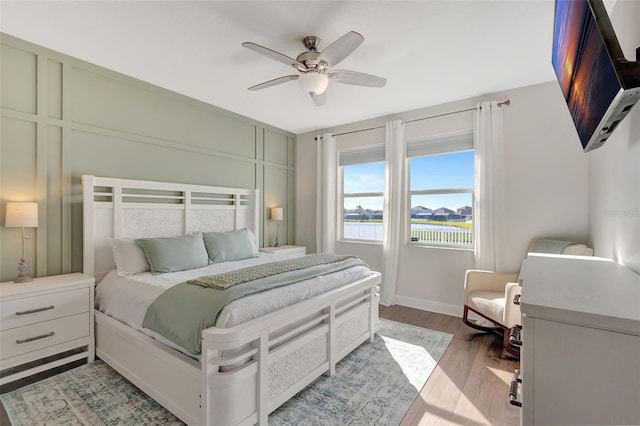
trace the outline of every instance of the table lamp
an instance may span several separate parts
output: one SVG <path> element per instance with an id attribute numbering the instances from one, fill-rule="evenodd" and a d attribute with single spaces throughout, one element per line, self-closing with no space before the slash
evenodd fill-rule
<path id="1" fill-rule="evenodd" d="M 271 220 L 276 221 L 278 222 L 283 221 L 283 208 L 279 207 L 274 207 L 276 208 L 271 208 L 270 211 Z M 276 226 L 276 237 L 274 247 L 279 247 L 278 237 L 279 223 Z"/>
<path id="2" fill-rule="evenodd" d="M 29 239 L 25 234 L 25 228 L 34 227 L 35 229 L 38 225 L 38 204 L 35 202 L 7 202 L 6 206 L 5 227 L 18 227 L 22 228 L 22 256 L 19 263 L 19 274 L 15 281 L 16 283 L 31 282 L 33 279 L 29 274 L 29 265 L 25 253 L 25 239 Z"/>

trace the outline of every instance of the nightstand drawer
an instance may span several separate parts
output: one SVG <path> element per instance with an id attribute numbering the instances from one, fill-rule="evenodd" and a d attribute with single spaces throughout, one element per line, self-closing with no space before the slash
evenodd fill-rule
<path id="1" fill-rule="evenodd" d="M 89 312 L 43 322 L 41 322 L 0 332 L 0 359 L 5 359 L 69 341 L 89 336 Z"/>
<path id="2" fill-rule="evenodd" d="M 88 311 L 89 299 L 89 289 L 84 288 L 74 290 L 64 291 L 41 295 L 5 301 L 0 303 L 0 330 L 6 330 L 31 324 L 47 321 Z"/>

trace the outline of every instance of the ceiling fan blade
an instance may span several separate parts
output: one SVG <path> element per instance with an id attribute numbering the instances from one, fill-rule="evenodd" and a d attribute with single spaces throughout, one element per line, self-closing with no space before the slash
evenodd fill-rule
<path id="1" fill-rule="evenodd" d="M 384 87 L 387 81 L 386 78 L 359 72 L 347 70 L 332 70 L 328 75 L 331 80 L 337 82 L 337 83 L 380 88 Z"/>
<path id="2" fill-rule="evenodd" d="M 313 101 L 316 106 L 323 106 L 326 104 L 327 98 L 327 93 L 325 90 L 324 92 L 318 95 L 313 95 L 312 93 L 310 94 Z"/>
<path id="3" fill-rule="evenodd" d="M 329 66 L 335 66 L 343 60 L 349 55 L 364 41 L 364 37 L 360 34 L 354 31 L 350 31 L 324 49 L 317 59 L 320 61 L 326 62 Z"/>
<path id="4" fill-rule="evenodd" d="M 274 60 L 293 67 L 300 70 L 306 70 L 305 65 L 295 59 L 292 58 L 273 50 L 257 44 L 250 42 L 243 42 L 242 46 L 266 56 Z"/>
<path id="5" fill-rule="evenodd" d="M 253 91 L 262 89 L 280 84 L 290 81 L 299 79 L 299 75 L 288 75 L 264 82 L 262 83 L 248 88 L 248 90 Z"/>

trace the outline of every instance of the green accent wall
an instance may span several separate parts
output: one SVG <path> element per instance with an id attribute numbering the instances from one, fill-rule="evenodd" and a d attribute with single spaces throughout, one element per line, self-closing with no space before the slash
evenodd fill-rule
<path id="1" fill-rule="evenodd" d="M 260 245 L 272 246 L 275 235 L 274 223 L 268 220 L 268 208 L 278 206 L 285 208 L 285 221 L 279 228 L 280 243 L 292 243 L 294 239 L 295 154 L 296 138 L 293 134 L 156 86 L 4 34 L 0 34 L 0 114 L 0 281 L 10 281 L 16 277 L 21 248 L 21 229 L 4 227 L 6 201 L 37 201 L 39 205 L 39 228 L 29 230 L 26 251 L 33 277 L 82 271 L 82 217 L 81 174 L 101 176 L 259 189 L 262 207 Z"/>

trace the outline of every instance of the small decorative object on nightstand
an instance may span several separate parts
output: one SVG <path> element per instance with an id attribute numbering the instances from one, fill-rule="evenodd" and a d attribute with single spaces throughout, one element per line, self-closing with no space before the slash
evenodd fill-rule
<path id="1" fill-rule="evenodd" d="M 94 278 L 80 273 L 37 278 L 30 282 L 18 284 L 11 282 L 0 283 L 0 385 L 4 384 L 65 364 L 85 358 L 91 363 L 95 356 L 94 331 Z"/>
<path id="2" fill-rule="evenodd" d="M 25 253 L 25 239 L 29 239 L 25 234 L 25 228 L 34 227 L 38 227 L 38 204 L 35 202 L 8 202 L 6 206 L 5 227 L 18 227 L 22 228 L 22 256 L 19 263 L 19 274 L 15 281 L 16 283 L 31 282 L 33 279 L 29 274 L 29 265 Z"/>
<path id="3" fill-rule="evenodd" d="M 287 258 L 292 258 L 301 257 L 306 255 L 306 246 L 284 245 L 283 246 L 273 247 L 268 247 L 260 248 L 260 252 L 276 254 L 280 257 Z"/>
<path id="4" fill-rule="evenodd" d="M 271 220 L 274 221 L 278 222 L 283 221 L 283 208 L 279 207 L 275 207 L 277 208 L 271 208 L 270 211 Z M 279 247 L 278 236 L 279 227 L 279 223 L 277 223 L 276 226 L 276 235 L 274 247 Z"/>

